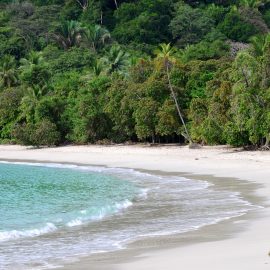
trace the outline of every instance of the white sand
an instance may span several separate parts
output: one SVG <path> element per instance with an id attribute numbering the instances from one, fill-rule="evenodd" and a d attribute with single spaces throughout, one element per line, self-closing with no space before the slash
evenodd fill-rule
<path id="1" fill-rule="evenodd" d="M 38 149 L 31 149 L 19 146 L 0 146 L 0 159 L 11 160 L 29 160 L 79 163 L 97 165 L 104 165 L 116 167 L 123 167 L 140 169 L 159 170 L 167 172 L 187 172 L 197 174 L 208 174 L 225 177 L 234 177 L 264 185 L 256 192 L 261 196 L 266 196 L 266 206 L 261 212 L 260 218 L 246 221 L 246 230 L 235 235 L 231 238 L 212 242 L 205 242 L 177 248 L 157 251 L 147 254 L 135 260 L 112 267 L 121 270 L 172 270 L 176 269 L 193 270 L 197 269 L 218 270 L 257 270 L 270 269 L 270 228 L 270 212 L 269 208 L 270 188 L 270 152 L 243 152 L 224 147 L 205 147 L 201 149 L 191 150 L 186 147 L 156 147 L 134 146 L 114 146 L 110 147 L 94 146 L 71 146 L 58 148 Z"/>

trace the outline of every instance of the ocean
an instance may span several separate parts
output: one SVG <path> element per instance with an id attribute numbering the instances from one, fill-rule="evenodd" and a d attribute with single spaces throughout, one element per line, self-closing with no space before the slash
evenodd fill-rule
<path id="1" fill-rule="evenodd" d="M 212 184 L 206 181 L 190 179 L 175 175 L 161 175 L 129 169 L 47 163 L 0 162 L 0 270 L 23 270 L 52 269 L 95 253 L 107 252 L 126 248 L 128 244 L 137 240 L 151 237 L 184 233 L 231 218 L 243 215 L 256 207 L 242 197 L 240 193 L 217 188 Z"/>

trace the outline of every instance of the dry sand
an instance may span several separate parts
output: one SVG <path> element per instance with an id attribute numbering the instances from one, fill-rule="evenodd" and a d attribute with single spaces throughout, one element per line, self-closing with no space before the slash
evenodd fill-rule
<path id="1" fill-rule="evenodd" d="M 80 163 L 85 164 L 151 170 L 158 170 L 166 172 L 184 172 L 202 175 L 212 175 L 220 177 L 232 177 L 250 181 L 262 185 L 256 192 L 258 196 L 264 197 L 264 209 L 258 210 L 259 216 L 254 219 L 245 219 L 245 215 L 239 222 L 245 223 L 243 231 L 235 233 L 230 237 L 221 237 L 216 241 L 206 241 L 184 246 L 179 243 L 178 247 L 159 250 L 150 250 L 136 258 L 131 258 L 119 263 L 110 265 L 110 269 L 127 270 L 171 270 L 178 269 L 193 270 L 197 269 L 218 270 L 259 270 L 270 269 L 270 224 L 270 212 L 269 207 L 270 199 L 270 152 L 248 152 L 225 147 L 204 147 L 200 149 L 190 149 L 186 147 L 170 146 L 154 147 L 138 146 L 71 146 L 55 148 L 33 149 L 20 146 L 0 146 L 0 160 L 18 160 Z M 75 266 L 65 269 L 92 269 L 91 265 L 81 262 Z M 221 180 L 226 183 L 226 179 Z"/>

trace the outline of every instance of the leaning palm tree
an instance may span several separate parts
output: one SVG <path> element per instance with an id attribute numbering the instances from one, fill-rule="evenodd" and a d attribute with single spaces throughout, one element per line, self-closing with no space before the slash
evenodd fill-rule
<path id="1" fill-rule="evenodd" d="M 117 45 L 115 45 L 111 47 L 111 48 L 104 58 L 102 59 L 105 66 L 107 66 L 107 72 L 110 74 L 114 72 L 125 73 L 125 71 L 129 65 L 129 55 L 121 49 L 121 47 Z"/>
<path id="2" fill-rule="evenodd" d="M 81 37 L 83 30 L 80 23 L 76 21 L 70 20 L 72 21 L 66 21 L 62 22 L 62 23 L 58 29 L 53 35 L 53 37 L 60 46 L 65 50 L 66 50 L 70 48 L 79 44 L 81 40 Z"/>
<path id="3" fill-rule="evenodd" d="M 91 25 L 87 27 L 86 27 L 84 31 L 84 36 L 86 41 L 90 46 L 92 50 L 96 53 L 96 51 L 104 46 L 106 42 L 110 40 L 111 37 L 109 31 L 103 27 L 102 27 L 99 25 Z"/>
<path id="4" fill-rule="evenodd" d="M 158 60 L 162 61 L 162 64 L 165 69 L 169 86 L 170 92 L 171 90 L 171 95 L 174 101 L 178 114 L 183 125 L 185 130 L 186 136 L 185 136 L 188 140 L 192 144 L 192 140 L 187 129 L 183 116 L 181 112 L 179 104 L 177 100 L 176 94 L 173 88 L 170 77 L 170 72 L 173 67 L 175 60 L 173 56 L 174 52 L 175 54 L 175 49 L 169 44 L 171 43 L 167 44 L 164 43 L 159 45 L 159 47 L 155 52 L 156 56 Z"/>
<path id="5" fill-rule="evenodd" d="M 18 78 L 16 70 L 16 65 L 15 58 L 9 55 L 5 55 L 0 66 L 0 85 L 3 87 L 10 87 L 17 84 L 18 82 Z"/>

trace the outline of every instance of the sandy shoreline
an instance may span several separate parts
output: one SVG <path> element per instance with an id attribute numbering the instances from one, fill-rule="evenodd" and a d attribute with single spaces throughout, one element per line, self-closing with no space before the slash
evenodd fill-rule
<path id="1" fill-rule="evenodd" d="M 18 146 L 0 146 L 0 160 L 32 160 L 46 162 L 75 163 L 139 169 L 144 170 L 157 170 L 166 172 L 185 173 L 191 173 L 201 175 L 212 175 L 220 177 L 232 177 L 250 181 L 262 186 L 257 190 L 257 194 L 266 198 L 264 204 L 265 208 L 259 211 L 259 218 L 249 219 L 243 218 L 245 230 L 236 233 L 231 237 L 216 241 L 202 242 L 186 246 L 176 245 L 168 249 L 156 250 L 150 250 L 145 254 L 140 254 L 140 258 L 133 258 L 119 264 L 110 265 L 110 269 L 127 270 L 160 269 L 186 269 L 191 270 L 196 269 L 221 270 L 225 269 L 252 270 L 269 269 L 270 261 L 268 254 L 270 250 L 270 235 L 268 231 L 270 222 L 269 200 L 270 196 L 270 152 L 249 152 L 239 151 L 225 147 L 207 147 L 191 150 L 186 147 L 169 146 L 157 147 L 135 146 L 71 146 L 56 148 L 34 149 Z M 73 269 L 89 269 L 85 262 L 73 267 Z"/>

